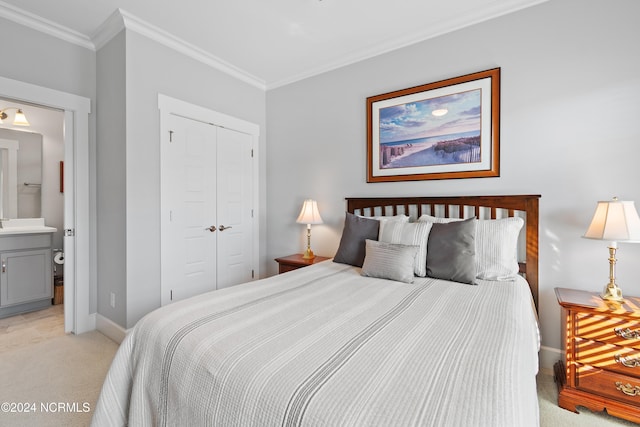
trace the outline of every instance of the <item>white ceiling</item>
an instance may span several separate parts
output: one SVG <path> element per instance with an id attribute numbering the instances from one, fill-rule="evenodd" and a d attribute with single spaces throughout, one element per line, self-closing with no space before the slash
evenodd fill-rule
<path id="1" fill-rule="evenodd" d="M 89 45 L 100 27 L 116 10 L 120 9 L 146 23 L 161 29 L 216 58 L 233 65 L 262 83 L 267 88 L 279 86 L 495 17 L 543 2 L 548 0 L 225 0 L 54 0 L 0 0 L 0 15 L 10 18 L 14 15 L 33 19 L 41 25 L 49 25 L 87 39 Z"/>

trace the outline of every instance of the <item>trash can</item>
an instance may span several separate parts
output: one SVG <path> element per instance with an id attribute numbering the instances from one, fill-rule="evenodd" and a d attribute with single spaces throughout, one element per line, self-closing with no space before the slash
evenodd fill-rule
<path id="1" fill-rule="evenodd" d="M 54 281 L 54 292 L 53 305 L 63 304 L 64 300 L 64 292 L 63 279 L 61 278 L 55 278 Z"/>

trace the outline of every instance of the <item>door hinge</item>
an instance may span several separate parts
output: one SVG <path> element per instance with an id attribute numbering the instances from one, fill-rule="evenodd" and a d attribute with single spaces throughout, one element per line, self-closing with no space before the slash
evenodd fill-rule
<path id="1" fill-rule="evenodd" d="M 64 236 L 67 237 L 71 237 L 75 236 L 75 229 L 64 229 Z"/>

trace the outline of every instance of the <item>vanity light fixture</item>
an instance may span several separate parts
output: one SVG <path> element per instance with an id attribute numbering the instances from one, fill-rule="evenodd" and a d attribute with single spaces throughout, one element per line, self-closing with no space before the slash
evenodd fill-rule
<path id="1" fill-rule="evenodd" d="M 31 126 L 21 108 L 15 107 L 8 107 L 0 110 L 0 124 L 3 124 L 3 120 L 8 118 L 6 111 L 9 110 L 16 110 L 16 112 L 12 124 L 16 126 Z"/>

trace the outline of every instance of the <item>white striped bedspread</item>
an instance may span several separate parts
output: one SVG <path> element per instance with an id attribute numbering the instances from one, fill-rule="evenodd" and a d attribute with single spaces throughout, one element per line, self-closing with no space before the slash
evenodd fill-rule
<path id="1" fill-rule="evenodd" d="M 359 276 L 361 269 L 328 261 L 277 276 L 201 295 L 160 308 L 141 319 L 121 344 L 106 379 L 91 424 L 95 426 L 431 426 L 535 426 L 539 424 L 535 377 L 538 367 L 538 329 L 528 286 L 523 279 L 510 282 L 482 282 L 476 286 L 419 277 L 411 284 Z"/>

